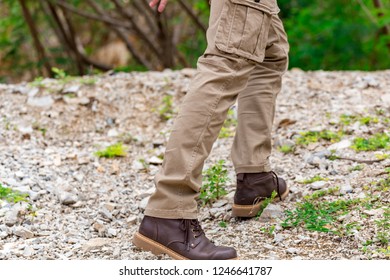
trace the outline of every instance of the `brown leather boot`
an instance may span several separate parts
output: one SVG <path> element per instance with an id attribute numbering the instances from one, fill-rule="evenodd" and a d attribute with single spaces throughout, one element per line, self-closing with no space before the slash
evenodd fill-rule
<path id="1" fill-rule="evenodd" d="M 287 197 L 289 190 L 284 179 L 278 177 L 273 171 L 269 172 L 255 173 L 243 173 L 237 174 L 237 187 L 234 198 L 234 203 L 232 209 L 232 217 L 253 217 L 257 215 L 265 199 L 271 197 L 273 191 L 277 192 L 276 200 L 281 200 Z"/>
<path id="2" fill-rule="evenodd" d="M 192 220 L 184 219 L 167 219 L 145 216 L 140 226 L 139 231 L 133 236 L 133 244 L 139 248 L 149 251 L 156 255 L 165 253 L 174 259 L 182 260 L 186 259 L 195 260 L 220 260 L 237 259 L 237 254 L 235 248 L 214 245 L 205 235 L 197 219 Z"/>

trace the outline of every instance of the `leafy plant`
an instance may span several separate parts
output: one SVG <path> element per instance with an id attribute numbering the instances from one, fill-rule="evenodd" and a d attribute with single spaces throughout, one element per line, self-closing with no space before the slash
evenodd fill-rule
<path id="1" fill-rule="evenodd" d="M 235 132 L 235 129 L 237 125 L 237 121 L 234 116 L 234 111 L 230 109 L 228 112 L 227 117 L 223 125 L 219 134 L 219 138 L 228 138 L 234 136 Z"/>
<path id="2" fill-rule="evenodd" d="M 124 157 L 127 155 L 125 150 L 126 150 L 122 143 L 116 143 L 118 144 L 111 145 L 106 148 L 106 149 L 99 151 L 95 152 L 95 155 L 99 157 L 109 158 L 120 157 Z"/>
<path id="3" fill-rule="evenodd" d="M 203 176 L 203 184 L 201 189 L 199 198 L 203 203 L 203 205 L 208 204 L 214 201 L 227 194 L 227 192 L 224 186 L 229 180 L 227 173 L 227 169 L 223 166 L 225 162 L 224 160 L 219 160 L 216 164 L 204 171 Z"/>
<path id="4" fill-rule="evenodd" d="M 302 203 L 297 203 L 297 208 L 292 211 L 288 210 L 286 212 L 287 218 L 283 221 L 282 226 L 286 228 L 293 227 L 302 226 L 308 230 L 324 232 L 332 232 L 337 233 L 337 218 L 342 215 L 350 209 L 350 207 L 359 203 L 359 199 L 355 200 L 338 200 L 330 202 L 326 201 L 305 201 Z"/>
<path id="5" fill-rule="evenodd" d="M 222 228 L 227 228 L 227 223 L 225 221 L 221 221 L 217 224 Z"/>
<path id="6" fill-rule="evenodd" d="M 10 188 L 2 186 L 1 182 L 0 185 L 0 199 L 3 199 L 9 202 L 16 203 L 23 201 L 27 202 L 27 198 L 26 200 L 27 195 L 25 194 L 23 194 Z"/>
<path id="7" fill-rule="evenodd" d="M 172 118 L 173 114 L 174 114 L 173 105 L 173 96 L 171 95 L 165 95 L 162 100 L 162 105 L 158 108 L 158 112 L 161 119 L 162 120 L 166 121 Z"/>
<path id="8" fill-rule="evenodd" d="M 294 152 L 295 148 L 294 150 L 294 146 L 288 145 L 283 145 L 279 147 L 278 146 L 278 150 L 283 153 L 286 154 L 288 154 Z"/>
<path id="9" fill-rule="evenodd" d="M 273 191 L 271 195 L 271 197 L 265 198 L 261 205 L 261 206 L 259 210 L 259 211 L 256 216 L 259 217 L 260 217 L 264 210 L 268 205 L 272 203 L 277 195 L 277 192 L 275 191 Z"/>
<path id="10" fill-rule="evenodd" d="M 340 141 L 341 137 L 343 134 L 342 130 L 336 133 L 328 130 L 324 130 L 320 131 L 312 131 L 302 132 L 300 133 L 300 137 L 296 138 L 296 144 L 305 146 L 311 143 L 315 143 L 322 139 L 323 140 L 329 141 L 333 143 L 336 142 Z"/>
<path id="11" fill-rule="evenodd" d="M 324 178 L 319 175 L 315 175 L 314 177 L 307 179 L 304 180 L 299 182 L 299 183 L 304 184 L 309 184 L 319 181 L 329 181 L 329 179 L 328 178 Z"/>
<path id="12" fill-rule="evenodd" d="M 378 133 L 372 136 L 373 137 L 365 138 L 359 137 L 354 139 L 353 145 L 351 146 L 354 150 L 359 151 L 375 151 L 381 149 L 388 149 L 390 144 L 390 138 L 388 134 L 386 133 Z"/>

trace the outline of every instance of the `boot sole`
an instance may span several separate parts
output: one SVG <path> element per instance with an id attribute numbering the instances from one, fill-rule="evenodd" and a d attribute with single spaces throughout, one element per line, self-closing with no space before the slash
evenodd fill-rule
<path id="1" fill-rule="evenodd" d="M 232 217 L 243 217 L 248 218 L 255 217 L 260 210 L 263 203 L 264 203 L 264 199 L 256 204 L 252 205 L 245 205 L 233 204 L 232 209 Z M 285 192 L 281 195 L 282 200 L 284 199 L 288 196 L 289 192 L 289 188 L 287 187 Z M 280 201 L 280 197 L 278 197 L 273 200 L 275 201 Z"/>
<path id="2" fill-rule="evenodd" d="M 189 260 L 189 259 L 183 256 L 163 245 L 137 232 L 134 236 L 132 241 L 135 246 L 143 250 L 152 252 L 155 255 L 167 254 L 167 255 L 176 260 Z M 234 260 L 239 258 L 234 258 L 230 260 Z"/>

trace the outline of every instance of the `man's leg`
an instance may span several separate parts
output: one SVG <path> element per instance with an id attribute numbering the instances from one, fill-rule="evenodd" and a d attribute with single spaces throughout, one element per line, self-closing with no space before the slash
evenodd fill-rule
<path id="1" fill-rule="evenodd" d="M 281 199 L 288 195 L 288 189 L 283 179 L 275 177 L 275 174 L 271 172 L 269 160 L 271 153 L 271 134 L 275 111 L 275 101 L 277 96 L 281 89 L 282 80 L 282 76 L 287 69 L 288 63 L 288 50 L 289 48 L 286 35 L 282 23 L 277 15 L 273 16 L 264 61 L 258 64 L 252 72 L 245 90 L 238 95 L 238 125 L 232 150 L 232 157 L 238 180 L 235 201 L 235 205 L 233 205 L 233 216 L 250 217 L 256 215 L 261 205 L 261 201 L 266 197 L 270 197 L 273 190 L 277 191 Z"/>
<path id="2" fill-rule="evenodd" d="M 231 1 L 212 0 L 211 13 L 207 35 L 208 47 L 205 53 L 198 61 L 198 70 L 191 84 L 190 89 L 183 102 L 167 145 L 162 168 L 155 179 L 156 191 L 149 200 L 145 213 L 145 217 L 133 241 L 137 246 L 158 253 L 165 252 L 176 258 L 205 259 L 226 259 L 235 257 L 236 253 L 229 248 L 210 245 L 210 241 L 203 235 L 197 220 L 197 204 L 196 200 L 201 186 L 203 164 L 209 154 L 222 126 L 229 108 L 235 101 L 238 94 L 244 90 L 251 72 L 255 67 L 255 61 L 262 61 L 264 54 L 271 16 L 263 12 L 263 6 L 251 1 L 245 1 L 245 4 L 235 4 Z M 270 1 L 276 5 L 276 1 Z"/>

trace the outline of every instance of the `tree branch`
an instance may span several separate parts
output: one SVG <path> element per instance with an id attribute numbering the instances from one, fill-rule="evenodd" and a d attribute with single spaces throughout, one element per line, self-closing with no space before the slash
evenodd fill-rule
<path id="1" fill-rule="evenodd" d="M 50 76 L 52 75 L 50 62 L 49 62 L 44 48 L 39 38 L 38 32 L 31 14 L 28 8 L 25 0 L 19 0 L 19 2 L 22 8 L 23 15 L 26 21 L 33 39 L 33 41 L 38 57 L 39 61 L 43 63 L 43 64 L 46 69 L 48 75 Z"/>
<path id="2" fill-rule="evenodd" d="M 199 18 L 188 4 L 187 4 L 182 0 L 178 0 L 179 3 L 185 11 L 193 21 L 198 28 L 205 34 L 206 34 L 207 28 L 199 19 Z"/>

